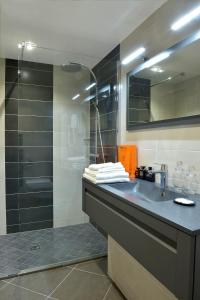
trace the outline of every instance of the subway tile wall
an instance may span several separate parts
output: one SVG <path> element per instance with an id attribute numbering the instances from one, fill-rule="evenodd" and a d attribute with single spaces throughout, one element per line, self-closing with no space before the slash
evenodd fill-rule
<path id="1" fill-rule="evenodd" d="M 98 86 L 98 92 L 99 104 L 98 104 L 100 116 L 101 129 L 102 139 L 105 157 L 105 160 L 115 162 L 116 160 L 117 131 L 117 121 L 118 99 L 117 91 L 118 79 L 118 63 L 120 59 L 120 46 L 117 46 L 102 60 L 93 68 L 93 70 L 97 78 Z M 90 149 L 90 153 L 95 153 L 95 125 L 96 111 L 94 106 L 91 101 L 90 110 L 90 136 L 91 140 Z M 98 154 L 97 162 L 102 162 L 102 151 L 101 151 L 99 135 L 97 133 L 97 156 Z M 95 162 L 95 158 L 91 157 L 91 162 Z M 94 89 L 91 94 L 95 93 Z"/>
<path id="2" fill-rule="evenodd" d="M 6 59 L 6 71 L 5 78 L 6 82 L 5 91 L 5 153 L 6 185 L 6 199 L 7 231 L 8 233 L 52 227 L 53 223 L 53 122 L 53 66 L 51 65 L 29 62 L 22 62 L 20 74 L 18 78 L 18 60 Z"/>
<path id="3" fill-rule="evenodd" d="M 5 234 L 6 234 L 6 212 L 5 181 L 5 60 L 1 58 L 0 59 L 0 192 L 1 190 L 0 197 L 0 235 Z"/>
<path id="4" fill-rule="evenodd" d="M 163 129 L 151 130 L 144 132 L 134 132 L 134 140 L 131 133 L 127 134 L 126 143 L 135 143 L 138 148 L 138 161 L 139 165 L 150 165 L 153 163 L 163 163 L 167 164 L 168 168 L 169 178 L 169 185 L 174 187 L 175 183 L 175 168 L 178 161 L 182 161 L 184 166 L 185 171 L 191 167 L 194 167 L 196 172 L 200 173 L 200 126 L 191 126 L 187 128 L 178 127 L 180 128 Z M 193 181 L 193 185 L 199 185 L 194 188 L 200 193 L 199 183 Z"/>

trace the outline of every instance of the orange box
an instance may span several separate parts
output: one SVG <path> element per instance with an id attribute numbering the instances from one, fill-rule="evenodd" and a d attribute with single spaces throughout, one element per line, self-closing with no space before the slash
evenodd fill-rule
<path id="1" fill-rule="evenodd" d="M 118 161 L 121 162 L 125 169 L 129 174 L 130 179 L 131 178 L 135 178 L 135 172 L 138 165 L 137 153 L 137 149 L 136 145 L 119 145 L 118 148 Z"/>

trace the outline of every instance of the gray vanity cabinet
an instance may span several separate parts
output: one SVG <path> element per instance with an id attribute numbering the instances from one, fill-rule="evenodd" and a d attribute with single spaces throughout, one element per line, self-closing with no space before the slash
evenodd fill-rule
<path id="1" fill-rule="evenodd" d="M 200 300 L 199 288 L 200 280 L 200 255 L 196 250 L 197 244 L 200 246 L 200 239 L 194 235 L 190 235 L 160 220 L 137 208 L 132 206 L 122 199 L 118 198 L 114 195 L 83 179 L 83 211 L 99 226 L 115 240 L 173 293 L 178 299 L 185 300 Z"/>

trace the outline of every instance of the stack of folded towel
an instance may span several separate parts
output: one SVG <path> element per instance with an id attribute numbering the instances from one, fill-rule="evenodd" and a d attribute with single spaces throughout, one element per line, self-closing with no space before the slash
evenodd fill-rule
<path id="1" fill-rule="evenodd" d="M 125 170 L 123 166 L 120 162 L 116 163 L 112 163 L 94 164 L 90 165 L 87 169 L 86 167 L 84 172 L 83 177 L 91 181 L 96 184 L 105 183 L 124 182 L 130 181 L 129 180 L 129 175 Z"/>

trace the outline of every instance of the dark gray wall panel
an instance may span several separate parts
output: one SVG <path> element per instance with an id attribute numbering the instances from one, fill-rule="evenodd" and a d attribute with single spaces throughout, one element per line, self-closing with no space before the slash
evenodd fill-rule
<path id="1" fill-rule="evenodd" d="M 118 65 L 120 58 L 120 46 L 117 46 L 103 59 L 93 68 L 93 70 L 97 78 L 98 84 L 98 96 L 99 104 L 98 104 L 100 115 L 101 127 L 102 139 L 105 155 L 105 161 L 116 161 L 117 129 L 117 121 L 118 99 L 117 91 L 118 77 Z M 90 147 L 91 153 L 95 153 L 95 121 L 96 115 L 94 106 L 91 102 L 90 109 L 90 126 L 91 130 L 90 134 L 91 142 Z M 97 137 L 98 145 L 97 153 L 99 156 L 96 162 L 102 162 L 101 150 L 99 136 Z M 91 96 L 96 91 L 91 91 Z M 91 158 L 91 162 L 94 162 L 94 157 L 93 160 Z"/>
<path id="2" fill-rule="evenodd" d="M 20 77 L 18 77 L 18 60 L 6 59 L 6 78 L 5 133 L 6 187 L 7 230 L 8 233 L 52 227 L 53 221 L 53 123 L 53 66 L 44 64 L 28 62 L 21 62 L 21 70 Z"/>

